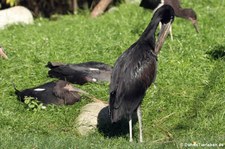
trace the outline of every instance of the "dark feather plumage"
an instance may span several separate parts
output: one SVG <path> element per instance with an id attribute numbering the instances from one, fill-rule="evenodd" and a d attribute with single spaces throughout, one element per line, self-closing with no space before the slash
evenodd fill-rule
<path id="1" fill-rule="evenodd" d="M 112 74 L 110 86 L 110 107 L 111 121 L 116 122 L 125 116 L 126 117 L 132 114 L 138 107 L 141 103 L 147 89 L 155 79 L 156 75 L 157 60 L 155 52 L 155 32 L 159 22 L 161 21 L 162 23 L 171 21 L 173 18 L 173 10 L 170 6 L 166 5 L 162 8 L 164 9 L 159 9 L 154 15 L 151 21 L 137 42 L 136 42 L 121 55 L 117 60 L 113 69 Z"/>
<path id="2" fill-rule="evenodd" d="M 153 10 L 158 7 L 158 6 L 161 2 L 161 0 L 141 0 L 140 6 L 144 8 Z"/>
<path id="3" fill-rule="evenodd" d="M 87 83 L 87 82 L 91 82 L 104 81 L 109 82 L 110 80 L 111 75 L 112 67 L 106 64 L 99 62 L 90 62 L 75 64 L 68 64 L 56 63 L 48 62 L 48 64 L 46 66 L 50 68 L 50 69 L 48 73 L 50 77 L 54 77 L 59 78 L 62 80 L 64 80 L 68 81 L 72 83 L 81 84 L 81 85 Z"/>
<path id="4" fill-rule="evenodd" d="M 174 11 L 172 7 L 168 5 L 164 5 L 156 10 L 149 24 L 139 39 L 120 56 L 117 60 L 112 71 L 110 86 L 110 93 L 109 110 L 110 114 L 111 122 L 114 123 L 120 120 L 124 117 L 129 117 L 129 121 L 130 143 L 133 140 L 132 135 L 132 113 L 137 109 L 138 123 L 139 121 L 140 142 L 143 142 L 142 127 L 142 122 L 141 110 L 140 106 L 143 99 L 148 88 L 154 81 L 156 76 L 157 62 L 157 56 L 168 33 L 170 26 L 173 21 L 174 17 Z M 162 27 L 158 39 L 156 44 L 155 42 L 155 32 L 160 21 L 162 23 Z"/>
<path id="5" fill-rule="evenodd" d="M 24 102 L 26 96 L 27 97 L 33 97 L 44 104 L 48 104 L 65 105 L 71 105 L 80 100 L 79 89 L 76 89 L 69 84 L 69 83 L 65 81 L 59 80 L 60 81 L 46 83 L 42 85 L 32 88 L 27 89 L 20 91 L 15 88 L 15 92 L 18 97 L 20 101 Z"/>
<path id="6" fill-rule="evenodd" d="M 116 63 L 112 73 L 112 80 L 110 86 L 110 101 L 111 119 L 113 123 L 121 119 L 124 115 L 128 116 L 134 112 L 140 104 L 145 94 L 146 89 L 150 86 L 150 84 L 154 81 L 156 73 L 156 59 L 155 55 L 151 53 L 150 48 L 146 42 L 141 43 L 137 41 L 133 46 L 123 53 Z"/>

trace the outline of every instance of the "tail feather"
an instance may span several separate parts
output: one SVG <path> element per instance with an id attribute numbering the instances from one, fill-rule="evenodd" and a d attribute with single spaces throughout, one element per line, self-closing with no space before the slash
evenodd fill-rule
<path id="1" fill-rule="evenodd" d="M 23 102 L 24 102 L 24 96 L 22 92 L 17 89 L 15 84 L 12 80 L 11 82 L 15 91 L 16 96 L 17 94 L 18 100 L 19 100 Z"/>
<path id="2" fill-rule="evenodd" d="M 12 81 L 11 82 L 15 91 L 15 94 L 18 95 L 21 93 L 16 87 L 15 83 Z"/>
<path id="3" fill-rule="evenodd" d="M 117 99 L 116 95 L 116 91 L 112 91 L 110 94 L 110 99 L 109 108 L 109 112 L 112 124 L 113 123 L 114 123 L 122 119 L 122 118 L 125 114 L 125 112 L 124 108 L 120 108 L 123 107 L 123 104 L 121 100 L 117 100 L 116 97 Z"/>
<path id="4" fill-rule="evenodd" d="M 65 65 L 65 64 L 58 62 L 48 62 L 46 66 L 47 67 L 51 69 L 54 68 L 64 65 Z"/>

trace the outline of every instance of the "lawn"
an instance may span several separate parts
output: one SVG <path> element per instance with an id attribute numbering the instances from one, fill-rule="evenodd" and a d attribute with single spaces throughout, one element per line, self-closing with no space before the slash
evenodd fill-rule
<path id="1" fill-rule="evenodd" d="M 129 134 L 120 135 L 112 137 L 99 130 L 83 138 L 76 130 L 75 120 L 79 114 L 81 107 L 92 101 L 83 96 L 82 101 L 71 106 L 49 106 L 46 110 L 32 111 L 27 109 L 25 105 L 17 100 L 11 81 L 13 81 L 20 90 L 55 80 L 46 76 L 48 70 L 45 66 L 49 60 L 67 63 L 77 63 L 89 61 L 98 61 L 113 65 L 117 58 L 133 43 L 137 40 L 151 19 L 152 12 L 141 8 L 136 4 L 122 4 L 114 11 L 105 14 L 95 19 L 89 18 L 89 13 L 85 12 L 74 15 L 58 16 L 54 21 L 41 18 L 35 20 L 34 24 L 25 26 L 21 25 L 11 26 L 4 30 L 0 30 L 0 44 L 4 47 L 9 59 L 7 60 L 0 59 L 0 148 L 53 148 L 57 149 L 68 148 L 170 148 L 183 148 L 195 145 L 219 145 L 225 146 L 225 36 L 224 14 L 225 1 L 206 0 L 202 1 L 188 0 L 182 0 L 182 6 L 191 7 L 197 12 L 200 34 L 196 33 L 190 22 L 176 17 L 173 26 L 174 41 L 168 37 L 158 57 L 158 70 L 155 85 L 149 88 L 142 104 L 144 136 L 144 143 L 138 143 L 138 123 L 134 127 L 134 142 L 129 144 Z M 108 83 L 103 84 L 89 84 L 78 87 L 103 100 L 108 101 Z M 128 123 L 123 125 L 128 127 Z"/>

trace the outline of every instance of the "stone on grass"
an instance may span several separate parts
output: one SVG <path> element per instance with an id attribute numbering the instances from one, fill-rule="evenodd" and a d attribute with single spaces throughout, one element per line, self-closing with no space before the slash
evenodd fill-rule
<path id="1" fill-rule="evenodd" d="M 17 24 L 32 24 L 33 22 L 33 17 L 31 11 L 25 7 L 21 6 L 14 6 L 16 7 L 7 8 L 9 9 L 0 10 L 0 29 L 4 29 L 6 27 L 10 25 Z"/>
<path id="2" fill-rule="evenodd" d="M 110 123 L 110 121 L 108 111 L 108 104 L 101 102 L 93 102 L 84 106 L 81 110 L 80 114 L 76 120 L 77 129 L 80 134 L 80 135 L 85 136 L 89 134 L 95 130 L 97 127 L 99 122 L 100 123 Z"/>

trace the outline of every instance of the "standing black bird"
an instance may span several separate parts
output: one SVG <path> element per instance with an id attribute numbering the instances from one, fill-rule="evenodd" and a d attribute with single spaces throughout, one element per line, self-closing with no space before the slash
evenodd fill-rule
<path id="1" fill-rule="evenodd" d="M 183 18 L 191 21 L 197 33 L 199 32 L 197 21 L 197 17 L 196 13 L 193 9 L 189 8 L 182 8 L 180 4 L 180 1 L 178 0 L 142 0 L 140 4 L 141 7 L 148 9 L 155 10 L 162 6 L 164 4 L 166 4 L 172 6 L 174 10 L 175 14 L 175 16 Z M 171 33 L 171 38 L 172 36 L 172 31 Z"/>
<path id="2" fill-rule="evenodd" d="M 130 141 L 132 141 L 132 113 L 137 110 L 138 119 L 139 123 L 140 137 L 140 142 L 143 142 L 142 134 L 141 111 L 140 106 L 143 99 L 146 91 L 148 87 L 152 84 L 155 79 L 156 75 L 157 59 L 157 55 L 168 33 L 170 26 L 174 19 L 174 11 L 172 7 L 168 5 L 164 5 L 157 10 L 154 14 L 149 24 L 139 39 L 124 52 L 117 60 L 114 66 L 112 73 L 110 85 L 110 93 L 109 110 L 112 123 L 116 122 L 120 120 L 124 117 L 128 117 L 129 121 Z M 157 43 L 155 45 L 155 32 L 159 23 L 161 21 L 162 26 Z"/>
<path id="3" fill-rule="evenodd" d="M 85 92 L 77 88 L 75 88 L 68 82 L 62 80 L 58 80 L 58 81 L 49 82 L 39 86 L 32 88 L 26 89 L 22 91 L 17 90 L 14 85 L 15 91 L 15 93 L 18 97 L 20 101 L 24 102 L 26 96 L 27 97 L 32 97 L 36 99 L 44 104 L 66 105 L 71 105 L 75 103 L 76 102 L 80 101 L 80 97 L 79 93 L 83 93 Z"/>
<path id="4" fill-rule="evenodd" d="M 64 64 L 48 62 L 47 67 L 51 69 L 49 71 L 48 73 L 50 77 L 54 77 L 62 79 L 62 80 L 66 80 L 72 83 L 80 84 L 80 85 L 84 84 L 88 82 L 92 82 L 105 81 L 109 82 L 110 80 L 111 75 L 112 67 L 106 64 L 99 62 L 94 62 L 90 61 L 92 62 L 88 62 L 76 64 Z"/>

